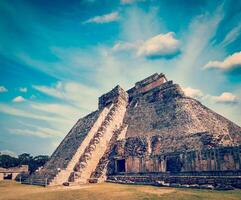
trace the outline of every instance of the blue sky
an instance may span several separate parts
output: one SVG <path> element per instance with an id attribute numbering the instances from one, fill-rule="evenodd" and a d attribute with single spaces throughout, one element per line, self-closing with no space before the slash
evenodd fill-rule
<path id="1" fill-rule="evenodd" d="M 104 92 L 108 91 L 118 84 L 127 89 L 132 87 L 134 83 L 156 72 L 165 73 L 167 77 L 182 86 L 187 95 L 194 97 L 212 109 L 238 124 L 241 125 L 241 5 L 241 1 L 170 0 L 79 0 L 44 1 L 40 0 L 10 1 L 0 1 L 0 132 L 0 151 L 18 154 L 25 152 L 35 154 L 51 154 L 58 144 L 78 119 L 97 108 L 97 99 Z"/>

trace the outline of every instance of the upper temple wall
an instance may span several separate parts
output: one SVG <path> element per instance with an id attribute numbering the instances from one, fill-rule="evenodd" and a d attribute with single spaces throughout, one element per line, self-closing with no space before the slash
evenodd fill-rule
<path id="1" fill-rule="evenodd" d="M 159 74 L 156 73 L 152 75 L 141 81 L 137 82 L 136 82 L 135 86 L 127 91 L 130 97 L 132 97 L 136 95 L 144 93 L 163 84 L 163 83 L 167 82 L 167 80 L 164 74 L 161 73 Z"/>
<path id="2" fill-rule="evenodd" d="M 101 109 L 109 104 L 114 102 L 118 96 L 119 97 L 120 97 L 127 101 L 129 97 L 137 96 L 135 95 L 146 93 L 146 92 L 158 87 L 167 82 L 167 80 L 164 74 L 161 73 L 159 74 L 156 73 L 148 77 L 141 81 L 135 83 L 135 86 L 127 91 L 127 92 L 122 89 L 119 85 L 117 86 L 109 92 L 106 93 L 99 97 L 99 106 L 98 104 L 99 109 Z"/>

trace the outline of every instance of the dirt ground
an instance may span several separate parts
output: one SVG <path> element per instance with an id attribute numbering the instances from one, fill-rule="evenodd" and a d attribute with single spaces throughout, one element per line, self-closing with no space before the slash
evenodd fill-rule
<path id="1" fill-rule="evenodd" d="M 63 187 L 65 186 L 43 188 L 43 187 L 26 185 L 22 185 L 13 181 L 0 181 L 0 200 L 123 200 L 138 200 L 136 199 L 151 200 L 159 199 L 168 200 L 198 200 L 202 199 L 215 200 L 241 200 L 241 190 L 225 191 L 197 190 L 192 189 L 188 189 L 166 188 L 162 187 L 131 185 L 113 184 L 109 183 L 97 184 L 91 184 L 79 186 Z"/>

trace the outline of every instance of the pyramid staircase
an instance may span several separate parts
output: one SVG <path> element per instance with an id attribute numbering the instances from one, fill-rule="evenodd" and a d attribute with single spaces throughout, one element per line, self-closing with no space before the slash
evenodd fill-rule
<path id="1" fill-rule="evenodd" d="M 121 99 L 118 100 L 118 101 L 114 103 L 108 114 L 100 127 L 92 139 L 89 144 L 85 149 L 84 152 L 80 158 L 69 178 L 69 181 L 73 183 L 73 182 L 79 184 L 83 183 L 87 183 L 93 172 L 94 172 L 98 165 L 100 161 L 103 157 L 110 146 L 109 144 L 114 140 L 116 140 L 116 131 L 121 128 L 124 116 L 124 115 L 126 111 L 127 102 L 126 102 Z"/>
<path id="2" fill-rule="evenodd" d="M 105 181 L 107 177 L 106 176 L 107 168 L 110 160 L 109 159 L 110 157 L 117 140 L 120 134 L 127 129 L 128 125 L 124 124 L 123 124 L 119 129 L 115 131 L 112 138 L 111 139 L 105 152 L 101 159 L 100 159 L 98 164 L 94 172 L 93 171 L 89 180 L 88 178 L 88 182 L 91 183 L 97 183 Z"/>

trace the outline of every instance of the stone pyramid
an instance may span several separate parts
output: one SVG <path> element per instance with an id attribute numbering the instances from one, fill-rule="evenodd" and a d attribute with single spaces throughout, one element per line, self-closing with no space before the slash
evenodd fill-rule
<path id="1" fill-rule="evenodd" d="M 206 107 L 196 100 L 186 96 L 179 85 L 167 80 L 164 74 L 157 74 L 157 73 L 135 84 L 135 86 L 127 91 L 123 90 L 119 85 L 112 90 L 99 98 L 99 105 L 97 110 L 82 118 L 76 123 L 60 144 L 44 167 L 36 172 L 27 179 L 26 183 L 42 185 L 58 185 L 70 183 L 80 184 L 91 182 L 101 182 L 116 174 L 127 174 L 131 173 L 138 174 L 174 172 L 185 172 L 241 170 L 240 157 L 241 153 L 241 128 L 237 125 Z"/>

